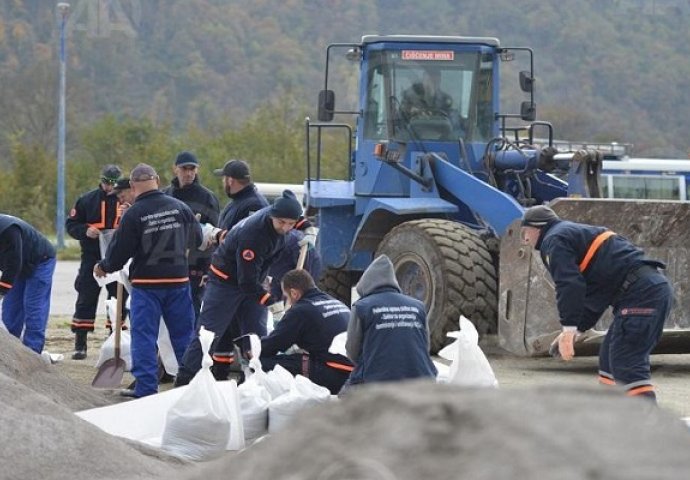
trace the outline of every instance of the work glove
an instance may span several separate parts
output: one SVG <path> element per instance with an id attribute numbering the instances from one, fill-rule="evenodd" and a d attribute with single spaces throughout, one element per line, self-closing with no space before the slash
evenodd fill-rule
<path id="1" fill-rule="evenodd" d="M 310 246 L 307 248 L 311 249 L 315 248 L 315 245 L 317 232 L 316 228 L 312 226 L 305 229 L 303 233 L 304 233 L 304 237 L 297 243 L 301 247 L 308 244 Z"/>
<path id="2" fill-rule="evenodd" d="M 281 320 L 285 313 L 284 302 L 280 301 L 273 304 L 268 307 L 268 308 L 271 313 L 273 317 L 273 321 L 274 325 L 278 323 Z"/>
<path id="3" fill-rule="evenodd" d="M 202 242 L 198 249 L 198 250 L 203 251 L 207 250 L 210 247 L 217 244 L 218 240 L 218 234 L 223 231 L 211 224 L 207 223 L 202 225 Z"/>
<path id="4" fill-rule="evenodd" d="M 556 358 L 561 358 L 566 361 L 570 361 L 575 356 L 574 347 L 575 342 L 581 333 L 577 331 L 577 329 L 573 327 L 564 327 L 562 331 L 551 344 L 549 350 L 550 355 Z"/>

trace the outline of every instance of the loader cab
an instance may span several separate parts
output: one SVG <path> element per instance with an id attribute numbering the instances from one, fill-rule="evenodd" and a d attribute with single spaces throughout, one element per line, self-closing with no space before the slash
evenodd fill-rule
<path id="1" fill-rule="evenodd" d="M 493 55 L 476 51 L 456 51 L 452 49 L 432 51 L 389 48 L 370 50 L 365 62 L 366 66 L 364 82 L 366 96 L 363 101 L 364 138 L 368 140 L 385 141 L 389 140 L 427 142 L 457 142 L 459 137 L 465 142 L 485 142 L 492 137 L 492 128 L 494 123 L 493 106 Z"/>
<path id="2" fill-rule="evenodd" d="M 392 160 L 411 169 L 420 170 L 415 164 L 418 154 L 433 152 L 441 154 L 455 165 L 483 179 L 489 178 L 481 159 L 488 141 L 498 134 L 498 83 L 497 72 L 499 57 L 498 40 L 490 38 L 460 37 L 364 36 L 361 46 L 360 85 L 360 115 L 357 119 L 357 142 L 354 181 L 356 194 L 359 198 L 375 196 L 400 197 L 425 196 L 409 178 L 392 172 L 377 152 L 382 148 L 391 153 Z"/>

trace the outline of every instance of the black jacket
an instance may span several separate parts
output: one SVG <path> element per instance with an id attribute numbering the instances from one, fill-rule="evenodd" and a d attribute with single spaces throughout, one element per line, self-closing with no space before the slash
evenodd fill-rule
<path id="1" fill-rule="evenodd" d="M 229 230 L 243 219 L 269 205 L 265 197 L 259 193 L 254 184 L 249 184 L 240 191 L 232 195 L 228 195 L 231 199 L 224 209 L 220 216 L 218 227 L 224 230 Z"/>
<path id="2" fill-rule="evenodd" d="M 2 273 L 0 280 L 0 293 L 5 295 L 17 280 L 29 277 L 33 272 L 38 264 L 47 259 L 55 257 L 56 253 L 54 247 L 45 237 L 29 224 L 18 218 L 0 213 L 0 269 Z"/>
<path id="3" fill-rule="evenodd" d="M 113 272 L 122 268 L 129 258 L 133 259 L 130 268 L 130 280 L 134 286 L 142 288 L 157 288 L 182 285 L 188 282 L 188 273 L 187 250 L 195 249 L 201 244 L 202 236 L 201 227 L 188 205 L 157 190 L 152 190 L 138 196 L 134 204 L 124 214 L 119 227 L 115 233 L 104 258 L 99 264 L 105 272 Z"/>
<path id="4" fill-rule="evenodd" d="M 285 246 L 286 238 L 274 230 L 270 214 L 270 206 L 261 210 L 239 222 L 228 234 L 213 254 L 211 264 L 211 270 L 218 279 L 240 287 L 244 293 L 254 298 L 261 304 L 269 305 L 281 299 L 274 298 L 263 288 L 262 284 L 266 278 L 269 267 L 276 257 Z"/>
<path id="5" fill-rule="evenodd" d="M 195 215 L 200 214 L 200 223 L 209 223 L 217 227 L 219 218 L 219 205 L 218 200 L 214 194 L 200 183 L 197 176 L 192 184 L 182 188 L 180 187 L 178 179 L 174 178 L 170 185 L 162 191 L 165 193 L 185 203 L 192 211 Z M 210 263 L 210 257 L 212 252 L 209 250 L 203 252 L 196 249 L 190 249 L 188 260 L 190 268 L 205 271 Z"/>
<path id="6" fill-rule="evenodd" d="M 342 364 L 351 365 L 350 361 L 344 356 L 329 353 L 328 350 L 335 336 L 346 331 L 350 315 L 350 309 L 341 302 L 316 288 L 306 291 L 300 300 L 289 309 L 273 331 L 261 340 L 261 357 L 272 356 L 285 351 L 294 344 L 310 353 L 311 359 L 322 362 L 334 361 Z"/>
<path id="7" fill-rule="evenodd" d="M 561 324 L 565 326 L 576 326 L 580 332 L 592 328 L 609 305 L 613 305 L 623 282 L 628 272 L 645 264 L 663 267 L 663 264 L 646 258 L 643 251 L 622 236 L 614 235 L 604 241 L 594 255 L 585 270 L 581 272 L 579 266 L 595 238 L 608 229 L 598 226 L 594 226 L 565 221 L 556 221 L 543 228 L 536 246 L 540 251 L 541 257 L 555 284 L 557 303 Z"/>
<path id="8" fill-rule="evenodd" d="M 89 225 L 100 230 L 117 228 L 120 220 L 117 207 L 118 203 L 117 196 L 113 194 L 108 194 L 99 187 L 80 196 L 71 210 L 66 222 L 66 231 L 74 238 L 79 240 L 83 254 L 96 256 L 100 258 L 99 238 L 92 239 L 85 235 Z"/>

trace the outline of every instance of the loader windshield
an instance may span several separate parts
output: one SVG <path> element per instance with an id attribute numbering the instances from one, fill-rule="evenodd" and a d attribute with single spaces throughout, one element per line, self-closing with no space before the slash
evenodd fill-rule
<path id="1" fill-rule="evenodd" d="M 483 59 L 479 53 L 471 52 L 403 50 L 372 52 L 369 63 L 367 96 L 365 107 L 365 134 L 367 138 L 430 141 L 457 141 L 459 137 L 466 141 L 486 141 L 491 132 L 492 114 L 492 59 Z"/>

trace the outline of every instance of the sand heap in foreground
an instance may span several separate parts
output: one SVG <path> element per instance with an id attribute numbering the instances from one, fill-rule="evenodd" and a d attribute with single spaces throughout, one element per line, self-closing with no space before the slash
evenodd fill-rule
<path id="1" fill-rule="evenodd" d="M 2 443 L 0 450 L 1 478 L 55 480 L 130 479 L 166 478 L 183 463 L 159 452 L 109 435 L 73 414 L 72 409 L 91 407 L 108 403 L 104 397 L 86 387 L 79 386 L 58 372 L 4 331 L 0 331 L 0 436 Z"/>
<path id="2" fill-rule="evenodd" d="M 74 411 L 102 406 L 112 403 L 105 395 L 89 387 L 76 384 L 68 377 L 59 372 L 57 367 L 49 365 L 39 356 L 24 346 L 14 337 L 4 330 L 0 328 L 0 373 L 16 381 L 29 389 L 41 394 Z"/>
<path id="3" fill-rule="evenodd" d="M 516 478 L 559 479 L 678 479 L 690 476 L 690 433 L 681 421 L 639 399 L 629 399 L 618 393 L 565 388 L 521 390 L 465 390 L 455 387 L 422 383 L 408 383 L 362 389 L 336 406 L 320 407 L 304 414 L 292 429 L 281 432 L 234 457 L 207 466 L 198 478 L 219 478 L 231 471 L 233 480 L 285 478 L 330 480 L 355 478 L 384 480 L 466 478 L 474 480 Z"/>

